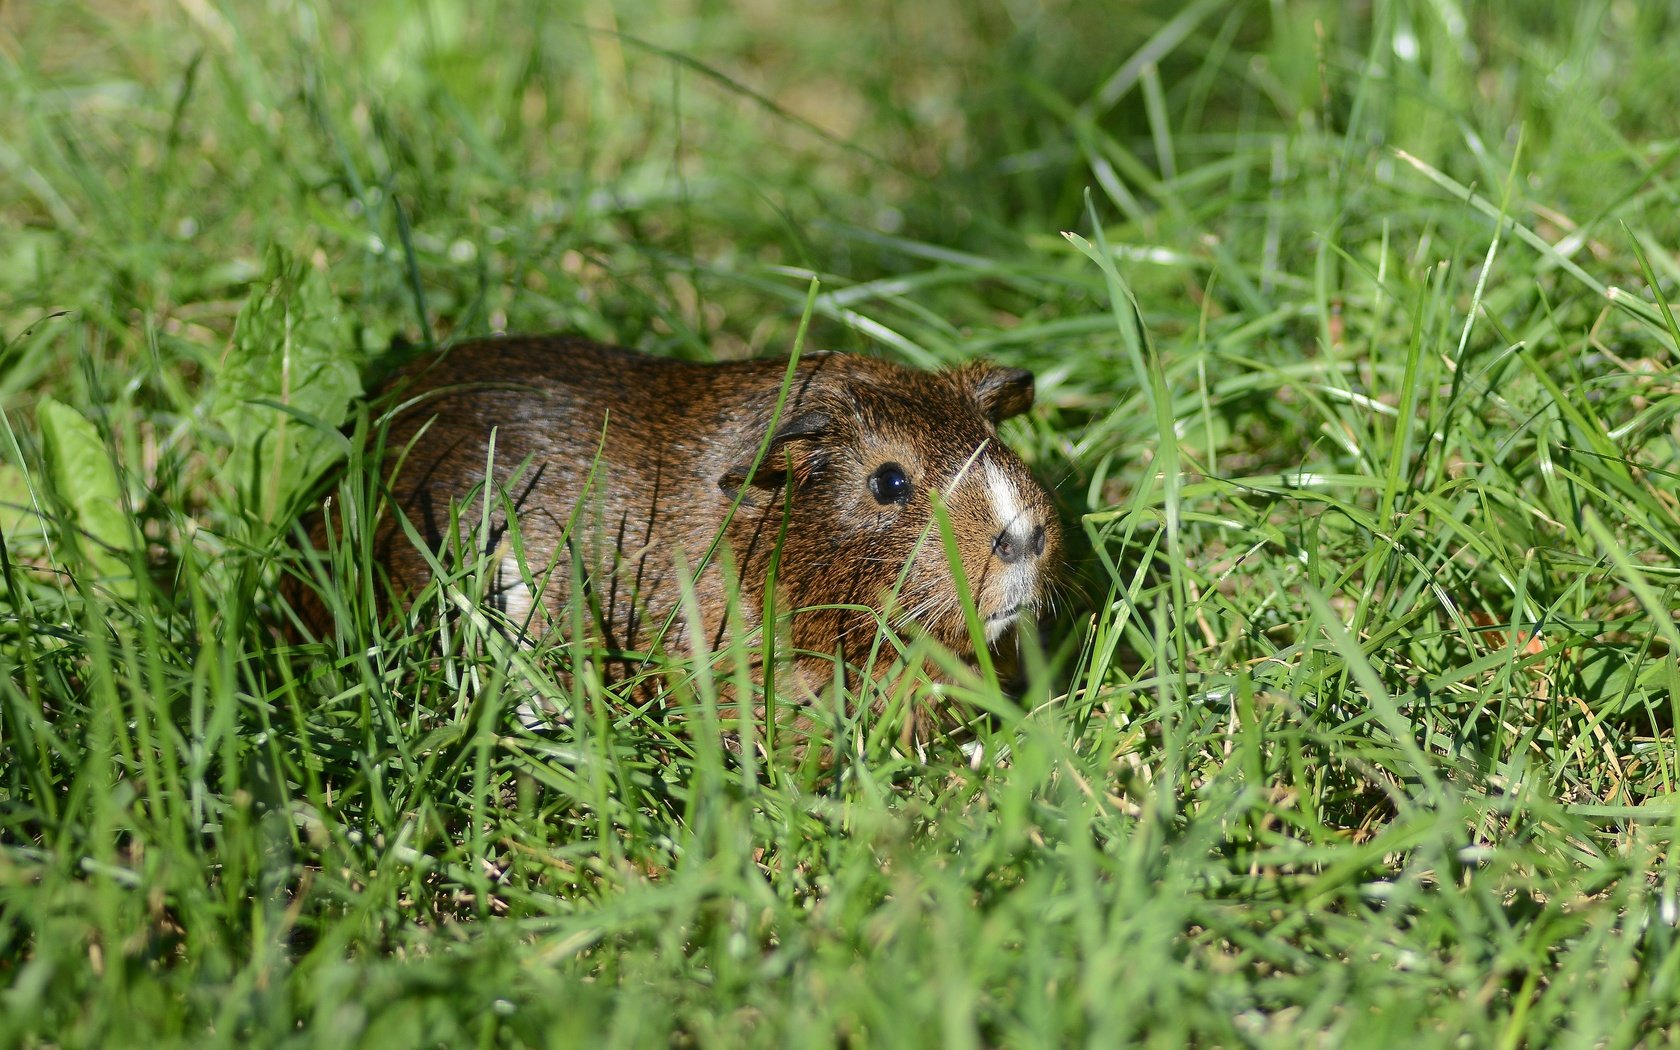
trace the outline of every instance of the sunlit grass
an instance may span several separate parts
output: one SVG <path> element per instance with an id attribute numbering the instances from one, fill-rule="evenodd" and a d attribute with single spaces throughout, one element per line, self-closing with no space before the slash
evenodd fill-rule
<path id="1" fill-rule="evenodd" d="M 0 13 L 0 1042 L 63 1045 L 221 1042 L 1069 1045 L 1074 1042 L 1604 1044 L 1663 1039 L 1678 1021 L 1674 837 L 1680 633 L 1680 335 L 1667 304 L 1678 279 L 1671 23 L 1650 5 L 1264 5 L 1030 6 L 896 5 L 723 12 L 686 6 L 493 4 L 118 5 L 82 0 Z M 436 615 L 482 582 L 472 573 L 432 588 L 408 618 L 380 622 L 355 540 L 310 560 L 293 543 L 305 464 L 241 428 L 282 399 L 295 441 L 336 431 L 324 408 L 240 371 L 235 318 L 273 279 L 272 248 L 315 276 L 276 300 L 301 320 L 334 312 L 333 360 L 377 378 L 394 338 L 417 347 L 496 330 L 563 330 L 698 360 L 791 350 L 815 276 L 808 347 L 874 352 L 928 368 L 982 354 L 1037 372 L 1041 407 L 1004 431 L 1057 496 L 1075 553 L 1066 601 L 1018 702 L 976 684 L 980 751 L 902 749 L 889 721 L 840 720 L 833 768 L 743 760 L 726 748 L 715 693 L 692 668 L 671 675 L 686 729 L 616 688 L 560 673 L 576 655 L 552 640 L 518 649 L 487 619 Z M 322 587 L 338 613 L 333 637 L 301 647 L 286 637 L 285 579 Z M 375 473 L 352 441 L 335 513 L 372 511 Z M 553 731 L 528 730 L 518 709 L 537 694 L 586 714 Z"/>

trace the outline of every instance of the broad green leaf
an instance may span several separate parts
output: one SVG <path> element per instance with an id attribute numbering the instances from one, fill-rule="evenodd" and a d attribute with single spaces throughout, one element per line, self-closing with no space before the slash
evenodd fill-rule
<path id="1" fill-rule="evenodd" d="M 92 570 L 100 583 L 119 595 L 132 597 L 135 590 L 131 558 L 143 541 L 127 509 L 114 465 L 107 448 L 94 424 L 68 405 L 46 397 L 38 406 L 37 417 L 42 435 L 47 474 L 67 516 L 58 541 L 81 551 L 83 563 Z"/>
<path id="2" fill-rule="evenodd" d="M 340 455 L 344 443 L 336 430 L 345 420 L 351 402 L 362 393 L 357 364 L 340 305 L 321 274 L 277 248 L 270 250 L 263 282 L 250 296 L 237 318 L 230 348 L 216 383 L 211 412 L 232 440 L 227 479 L 246 511 L 260 521 L 270 521 Z"/>
<path id="3" fill-rule="evenodd" d="M 39 538 L 44 532 L 44 524 L 35 509 L 27 478 L 21 470 L 9 463 L 0 463 L 0 536 L 4 536 L 8 544 L 14 544 L 23 537 Z"/>

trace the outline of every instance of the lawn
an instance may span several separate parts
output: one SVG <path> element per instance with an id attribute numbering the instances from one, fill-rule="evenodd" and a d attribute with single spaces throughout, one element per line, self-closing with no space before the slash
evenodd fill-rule
<path id="1" fill-rule="evenodd" d="M 1680 330 L 1668 304 L 1680 282 L 1680 9 L 1625 0 L 1096 3 L 1075 0 L 814 4 L 501 0 L 60 0 L 0 6 L 0 1045 L 1615 1046 L 1680 1039 L 1680 745 Z M 434 605 L 382 622 L 351 553 L 300 555 L 296 521 L 323 492 L 368 496 L 361 393 L 395 354 L 498 331 L 568 331 L 689 360 L 783 354 L 803 342 L 932 368 L 981 356 L 1037 373 L 1039 406 L 1003 432 L 1057 498 L 1070 536 L 1069 596 L 1042 629 L 1019 696 L 982 675 L 957 690 L 985 718 L 973 739 L 906 753 L 891 715 L 840 725 L 832 769 L 731 755 L 703 717 L 679 728 L 556 670 L 567 654 L 440 628 Z M 288 579 L 328 589 L 343 612 L 333 638 L 302 645 L 286 634 Z M 533 689 L 571 689 L 588 716 L 554 732 L 527 729 L 516 710 Z"/>

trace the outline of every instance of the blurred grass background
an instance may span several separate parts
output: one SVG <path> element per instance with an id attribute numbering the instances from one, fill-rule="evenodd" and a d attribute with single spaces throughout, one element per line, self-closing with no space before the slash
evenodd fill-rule
<path id="1" fill-rule="evenodd" d="M 25 1045 L 320 1044 L 985 1045 L 1626 1044 L 1672 1038 L 1680 1010 L 1674 845 L 1680 553 L 1676 162 L 1675 4 L 1498 2 L 833 4 L 70 1 L 0 6 L 0 1042 Z M 1080 602 L 1046 631 L 1051 664 L 1020 704 L 977 694 L 998 715 L 982 756 L 899 754 L 890 727 L 853 724 L 837 777 L 742 764 L 631 712 L 543 737 L 513 717 L 521 682 L 546 672 L 438 649 L 430 634 L 354 620 L 335 645 L 294 653 L 271 632 L 312 453 L 285 446 L 277 468 L 248 429 L 282 402 L 336 425 L 350 373 L 374 368 L 394 338 L 421 345 L 502 330 L 568 329 L 666 354 L 711 359 L 788 350 L 813 276 L 821 281 L 810 343 L 932 366 L 982 354 L 1038 372 L 1041 408 L 1006 434 L 1054 489 L 1083 541 Z M 305 341 L 331 382 L 295 389 L 261 370 L 274 331 Z"/>

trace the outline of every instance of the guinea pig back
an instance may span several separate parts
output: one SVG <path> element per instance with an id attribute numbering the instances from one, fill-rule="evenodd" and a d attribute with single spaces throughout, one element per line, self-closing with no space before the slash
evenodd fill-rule
<path id="1" fill-rule="evenodd" d="M 881 623 L 903 635 L 918 628 L 957 653 L 972 653 L 973 643 L 930 494 L 943 500 L 967 584 L 989 645 L 1044 607 L 1059 563 L 1061 537 L 1051 502 L 1019 458 L 998 440 L 996 424 L 1031 407 L 1032 374 L 980 363 L 932 374 L 857 355 L 816 352 L 799 360 L 778 412 L 788 362 L 772 359 L 708 365 L 671 361 L 570 337 L 497 338 L 464 344 L 401 369 L 386 386 L 396 408 L 385 444 L 392 503 L 375 526 L 374 549 L 398 602 L 414 597 L 432 576 L 427 560 L 395 518 L 403 514 L 445 565 L 461 543 L 484 544 L 487 602 L 528 638 L 570 629 L 572 602 L 587 599 L 588 620 L 609 657 L 608 676 L 629 674 L 650 649 L 719 651 L 733 628 L 758 629 L 774 557 L 775 602 L 795 654 L 777 682 L 809 699 L 844 666 L 875 674 L 896 654 L 876 641 Z M 697 622 L 683 614 L 684 575 L 691 577 Z M 510 542 L 508 508 L 515 514 L 518 544 Z M 741 597 L 733 619 L 727 612 L 731 590 Z M 480 531 L 487 493 L 491 529 Z"/>

